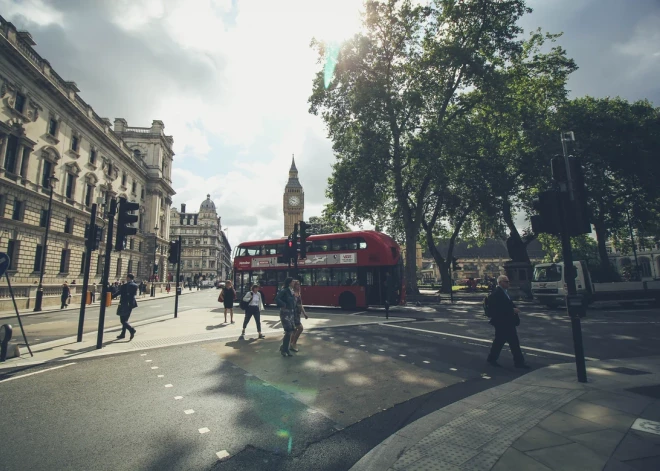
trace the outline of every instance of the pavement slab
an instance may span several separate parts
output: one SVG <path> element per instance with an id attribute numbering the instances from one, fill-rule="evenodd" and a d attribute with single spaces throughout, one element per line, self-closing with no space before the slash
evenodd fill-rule
<path id="1" fill-rule="evenodd" d="M 510 471 L 514 470 L 535 471 L 551 471 L 551 469 L 538 461 L 517 450 L 514 448 L 510 448 L 503 454 L 492 469 L 492 471 Z"/>
<path id="2" fill-rule="evenodd" d="M 586 447 L 576 443 L 563 445 L 527 452 L 527 455 L 545 465 L 549 468 L 556 471 L 601 471 L 607 462 L 608 457 L 596 453 Z"/>
<path id="3" fill-rule="evenodd" d="M 531 451 L 537 449 L 572 443 L 570 439 L 543 429 L 543 428 L 537 426 L 529 430 L 513 443 L 513 447 L 519 451 L 524 452 Z"/>
<path id="4" fill-rule="evenodd" d="M 571 440 L 581 444 L 599 454 L 607 457 L 611 456 L 614 451 L 624 437 L 625 433 L 610 429 L 571 436 Z"/>

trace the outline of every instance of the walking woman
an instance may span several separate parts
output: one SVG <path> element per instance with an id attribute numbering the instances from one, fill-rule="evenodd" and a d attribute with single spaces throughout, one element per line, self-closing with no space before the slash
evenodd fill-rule
<path id="1" fill-rule="evenodd" d="M 292 333 L 294 330 L 294 324 L 295 300 L 292 287 L 293 282 L 293 278 L 289 277 L 285 279 L 283 288 L 278 293 L 275 299 L 275 303 L 280 309 L 280 319 L 284 332 L 283 342 L 280 348 L 280 352 L 283 357 L 293 356 L 290 352 L 290 342 Z"/>
<path id="2" fill-rule="evenodd" d="M 245 317 L 241 336 L 245 336 L 245 330 L 251 318 L 254 317 L 258 333 L 258 338 L 262 339 L 266 337 L 261 333 L 260 312 L 264 310 L 264 307 L 259 290 L 259 285 L 254 284 L 249 292 L 243 297 L 243 301 L 247 302 L 248 304 L 245 310 Z"/>
<path id="3" fill-rule="evenodd" d="M 61 299 L 61 309 L 64 309 L 68 304 L 68 300 L 71 295 L 70 289 L 67 283 L 68 282 L 64 282 L 62 286 Z"/>
<path id="4" fill-rule="evenodd" d="M 230 280 L 225 281 L 225 287 L 222 289 L 218 299 L 219 302 L 223 302 L 224 308 L 224 314 L 225 318 L 224 323 L 227 323 L 227 312 L 229 309 L 230 313 L 231 324 L 234 324 L 233 314 L 233 309 L 234 301 L 236 297 L 236 292 Z"/>
<path id="5" fill-rule="evenodd" d="M 303 331 L 303 327 L 301 323 L 301 315 L 304 315 L 305 319 L 309 319 L 304 308 L 301 297 L 301 285 L 299 280 L 294 280 L 292 284 L 294 296 L 296 301 L 294 313 L 294 325 L 295 329 L 291 336 L 290 345 L 290 350 L 298 353 L 297 341 Z"/>

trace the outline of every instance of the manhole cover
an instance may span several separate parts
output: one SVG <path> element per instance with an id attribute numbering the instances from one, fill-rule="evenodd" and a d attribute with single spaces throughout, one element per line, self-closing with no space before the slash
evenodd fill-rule
<path id="1" fill-rule="evenodd" d="M 604 369 L 618 373 L 629 375 L 641 375 L 650 374 L 650 372 L 639 370 L 623 367 L 618 367 L 614 368 L 604 368 Z"/>
<path id="2" fill-rule="evenodd" d="M 657 399 L 660 399 L 660 384 L 655 385 L 645 386 L 628 389 L 626 390 L 628 391 L 642 395 L 643 395 Z"/>

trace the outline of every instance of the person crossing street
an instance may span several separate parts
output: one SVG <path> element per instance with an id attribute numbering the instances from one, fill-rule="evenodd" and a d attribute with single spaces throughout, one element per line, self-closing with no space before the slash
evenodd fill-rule
<path id="1" fill-rule="evenodd" d="M 504 344 L 508 342 L 513 358 L 515 368 L 528 368 L 521 350 L 516 328 L 520 323 L 519 315 L 520 311 L 515 305 L 508 294 L 509 280 L 507 276 L 502 275 L 497 278 L 498 286 L 495 290 L 487 299 L 489 322 L 495 329 L 495 335 L 487 361 L 491 365 L 497 367 L 501 366 L 497 361 Z"/>
<path id="2" fill-rule="evenodd" d="M 130 341 L 134 338 L 136 331 L 128 322 L 133 309 L 137 307 L 136 295 L 138 292 L 138 286 L 134 281 L 134 275 L 130 272 L 126 277 L 126 283 L 122 284 L 112 296 L 114 298 L 120 295 L 120 302 L 117 311 L 117 315 L 120 316 L 120 321 L 122 325 L 122 330 L 117 339 L 121 339 L 125 338 L 127 329 L 130 333 Z"/>

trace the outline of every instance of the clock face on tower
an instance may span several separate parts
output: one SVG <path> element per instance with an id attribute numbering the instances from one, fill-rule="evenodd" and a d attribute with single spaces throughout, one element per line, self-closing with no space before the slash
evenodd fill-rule
<path id="1" fill-rule="evenodd" d="M 301 205 L 300 204 L 300 198 L 297 196 L 291 196 L 288 201 L 290 206 L 294 206 L 293 207 Z"/>

